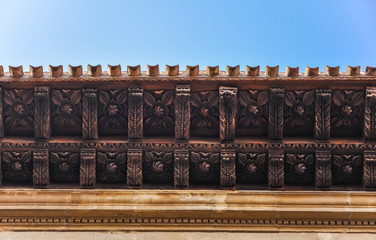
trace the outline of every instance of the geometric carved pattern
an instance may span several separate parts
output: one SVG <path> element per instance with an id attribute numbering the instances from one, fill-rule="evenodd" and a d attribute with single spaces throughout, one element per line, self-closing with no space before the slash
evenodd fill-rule
<path id="1" fill-rule="evenodd" d="M 234 189 L 235 187 L 236 178 L 235 163 L 236 153 L 235 155 L 235 150 L 223 150 L 221 151 L 220 172 L 220 184 L 221 188 L 230 189 Z"/>
<path id="2" fill-rule="evenodd" d="M 219 96 L 218 92 L 209 91 L 207 92 L 203 92 L 191 93 L 191 100 L 192 110 L 191 121 L 192 135 L 201 136 L 207 136 L 209 135 L 214 136 L 218 136 L 219 126 L 219 111 L 218 106 Z"/>
<path id="3" fill-rule="evenodd" d="M 316 151 L 315 155 L 316 157 L 316 167 L 315 184 L 316 188 L 321 189 L 327 189 L 331 187 L 332 185 L 332 180 L 331 159 L 331 155 L 330 151 Z"/>
<path id="4" fill-rule="evenodd" d="M 86 188 L 93 188 L 96 182 L 96 176 L 95 172 L 96 166 L 96 150 L 94 149 L 81 149 L 80 158 L 80 183 L 81 187 Z"/>
<path id="5" fill-rule="evenodd" d="M 100 134 L 107 135 L 122 135 L 126 134 L 128 125 L 127 112 L 128 107 L 127 104 L 127 96 L 128 92 L 125 90 L 99 90 L 99 106 L 98 110 L 99 118 L 99 129 L 101 130 Z"/>
<path id="6" fill-rule="evenodd" d="M 33 90 L 17 89 L 4 89 L 3 104 L 4 102 L 4 115 L 3 113 L 4 121 L 4 129 L 6 135 L 26 135 L 33 136 L 34 132 L 34 99 Z"/>
<path id="7" fill-rule="evenodd" d="M 362 155 L 347 154 L 343 154 L 341 155 L 333 155 L 333 161 L 332 165 L 333 173 L 333 183 L 336 184 L 356 184 L 360 183 L 363 175 L 363 159 Z"/>
<path id="8" fill-rule="evenodd" d="M 79 153 L 65 152 L 52 152 L 50 155 L 50 176 L 51 182 L 60 183 L 78 183 L 79 179 L 80 159 Z"/>
<path id="9" fill-rule="evenodd" d="M 284 88 L 271 87 L 270 90 L 269 114 L 268 131 L 269 139 L 272 140 L 282 140 L 283 134 L 283 126 L 284 104 L 284 99 L 285 93 Z"/>
<path id="10" fill-rule="evenodd" d="M 176 94 L 174 106 L 175 106 L 175 138 L 178 140 L 185 140 L 189 139 L 190 135 L 190 116 L 191 112 L 190 95 L 190 85 L 186 85 L 180 84 L 176 86 Z"/>
<path id="11" fill-rule="evenodd" d="M 235 121 L 237 113 L 237 88 L 227 87 L 219 87 L 219 111 L 220 117 L 219 115 L 220 121 L 220 141 L 224 142 L 225 141 L 234 141 L 235 137 Z"/>
<path id="12" fill-rule="evenodd" d="M 268 183 L 269 189 L 283 189 L 284 187 L 284 153 L 283 151 L 275 150 L 270 150 L 268 156 L 269 157 L 268 164 Z"/>
<path id="13" fill-rule="evenodd" d="M 174 153 L 174 186 L 176 187 L 183 188 L 187 188 L 189 185 L 189 151 L 187 150 L 175 150 Z"/>
<path id="14" fill-rule="evenodd" d="M 49 87 L 35 87 L 34 90 L 35 111 L 34 118 L 34 122 L 35 138 L 39 140 L 44 140 L 50 138 L 51 133 L 50 120 L 50 100 L 49 94 L 50 90 Z"/>
<path id="15" fill-rule="evenodd" d="M 376 151 L 365 151 L 364 154 L 364 167 L 363 184 L 364 188 L 368 190 L 375 190 L 376 188 Z"/>
<path id="16" fill-rule="evenodd" d="M 315 114 L 315 123 L 314 134 L 315 140 L 329 140 L 330 136 L 330 123 L 331 93 L 330 89 L 316 89 L 316 93 Z"/>
<path id="17" fill-rule="evenodd" d="M 267 178 L 267 158 L 266 160 L 267 154 L 265 153 L 239 153 L 238 156 L 237 164 L 236 168 L 237 172 L 237 178 L 238 182 L 251 184 L 256 183 L 262 183 L 266 182 Z"/>
<path id="18" fill-rule="evenodd" d="M 2 153 L 2 165 L 1 163 L 3 178 L 4 182 L 31 182 L 33 173 L 32 155 L 31 151 L 15 152 L 10 152 L 6 151 Z"/>
<path id="19" fill-rule="evenodd" d="M 101 152 L 97 152 L 97 156 L 96 173 L 98 182 L 109 183 L 126 183 L 126 157 L 127 157 L 126 153 Z"/>
<path id="20" fill-rule="evenodd" d="M 249 90 L 247 91 L 240 91 L 239 94 L 240 111 L 239 114 L 239 128 L 244 129 L 249 129 L 247 128 L 256 129 L 266 129 L 268 125 L 268 111 L 269 95 L 268 91 L 258 91 Z"/>
<path id="21" fill-rule="evenodd" d="M 361 128 L 363 121 L 363 116 L 364 96 L 363 91 L 337 90 L 332 91 L 331 126 L 334 132 L 334 136 L 345 136 L 344 132 L 353 135 L 359 135 L 360 137 Z M 342 132 L 339 132 L 340 129 Z"/>
<path id="22" fill-rule="evenodd" d="M 313 154 L 286 154 L 285 168 L 285 180 L 286 184 L 302 185 L 309 184 L 313 183 L 315 175 L 314 156 Z"/>
<path id="23" fill-rule="evenodd" d="M 82 135 L 82 121 L 81 90 L 65 89 L 53 89 L 51 97 L 52 103 L 51 109 L 52 127 L 52 131 L 54 135 Z"/>
<path id="24" fill-rule="evenodd" d="M 374 87 L 367 87 L 366 92 L 365 106 L 364 115 L 364 127 L 363 136 L 365 141 L 375 141 L 376 139 L 376 88 Z"/>
<path id="25" fill-rule="evenodd" d="M 142 172 L 142 149 L 128 149 L 127 156 L 127 185 L 130 187 L 140 187 L 142 184 L 142 177 L 143 179 Z"/>
<path id="26" fill-rule="evenodd" d="M 313 131 L 314 119 L 314 105 L 315 95 L 313 90 L 309 91 L 286 91 L 285 98 L 284 129 L 295 130 L 294 135 L 312 135 Z"/>
<path id="27" fill-rule="evenodd" d="M 158 132 L 174 133 L 174 127 L 175 123 L 174 116 L 174 105 L 173 107 L 174 99 L 174 91 L 170 90 L 162 90 L 158 91 L 144 91 L 144 116 L 145 120 L 144 124 L 145 134 L 152 134 Z"/>
<path id="28" fill-rule="evenodd" d="M 33 153 L 33 185 L 36 187 L 44 187 L 48 186 L 49 182 L 49 158 L 48 149 L 35 149 Z"/>
<path id="29" fill-rule="evenodd" d="M 143 181 L 146 183 L 172 183 L 174 175 L 173 156 L 173 152 L 168 152 L 146 151 L 143 163 Z"/>
<path id="30" fill-rule="evenodd" d="M 220 178 L 220 173 L 219 153 L 201 152 L 191 152 L 190 169 L 190 176 L 189 178 L 191 182 L 196 183 L 217 183 Z"/>

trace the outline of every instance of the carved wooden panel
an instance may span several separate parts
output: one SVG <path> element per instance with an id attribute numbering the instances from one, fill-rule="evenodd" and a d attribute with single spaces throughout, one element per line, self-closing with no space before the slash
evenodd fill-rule
<path id="1" fill-rule="evenodd" d="M 332 176 L 331 159 L 331 155 L 330 151 L 316 151 L 315 155 L 316 157 L 316 167 L 315 184 L 316 188 L 320 188 L 327 189 L 331 187 L 332 185 Z"/>
<path id="2" fill-rule="evenodd" d="M 212 91 L 205 92 L 196 92 L 191 94 L 192 115 L 191 116 L 191 136 L 218 136 L 219 130 L 219 110 L 218 106 L 219 96 L 218 92 Z"/>
<path id="3" fill-rule="evenodd" d="M 174 91 L 170 90 L 161 90 L 157 91 L 144 91 L 144 130 L 146 135 L 161 134 L 165 135 L 169 134 L 173 134 L 175 130 L 174 127 L 175 122 L 174 117 Z"/>
<path id="4" fill-rule="evenodd" d="M 36 187 L 44 187 L 48 186 L 49 182 L 49 156 L 48 149 L 35 149 L 33 153 L 33 185 Z"/>
<path id="5" fill-rule="evenodd" d="M 51 182 L 58 183 L 79 183 L 80 165 L 80 154 L 76 152 L 52 152 L 50 155 L 50 162 L 49 166 L 50 178 Z"/>
<path id="6" fill-rule="evenodd" d="M 31 183 L 32 181 L 33 170 L 32 155 L 31 151 L 3 151 L 2 154 L 2 161 L 1 168 L 4 182 L 22 182 Z"/>
<path id="7" fill-rule="evenodd" d="M 176 87 L 176 94 L 174 106 L 175 106 L 175 138 L 178 140 L 185 140 L 189 139 L 190 135 L 190 130 L 191 108 L 190 98 L 191 97 L 190 90 L 190 85 L 186 84 L 178 84 Z"/>
<path id="8" fill-rule="evenodd" d="M 287 91 L 285 94 L 284 119 L 284 134 L 287 136 L 312 136 L 313 134 L 314 119 L 315 115 L 314 114 L 315 92 L 314 89 L 309 91 Z"/>
<path id="9" fill-rule="evenodd" d="M 137 140 L 142 139 L 143 135 L 143 87 L 141 86 L 131 86 L 128 91 L 128 138 L 131 140 Z"/>
<path id="10" fill-rule="evenodd" d="M 354 154 L 334 154 L 332 163 L 333 177 L 333 184 L 357 184 L 361 183 L 362 178 L 363 174 L 363 159 L 362 155 Z"/>
<path id="11" fill-rule="evenodd" d="M 268 183 L 269 189 L 280 189 L 284 188 L 284 153 L 283 151 L 275 150 L 270 150 L 268 156 Z"/>
<path id="12" fill-rule="evenodd" d="M 82 94 L 80 89 L 53 89 L 51 95 L 52 104 L 51 108 L 52 130 L 53 135 L 82 135 L 82 108 L 81 99 Z"/>
<path id="13" fill-rule="evenodd" d="M 127 155 L 126 153 L 106 152 L 97 152 L 96 174 L 96 178 L 98 182 L 105 183 L 126 183 L 126 159 Z"/>
<path id="14" fill-rule="evenodd" d="M 330 138 L 330 133 L 331 105 L 331 93 L 330 89 L 317 89 L 316 92 L 315 114 L 315 123 L 314 134 L 315 140 L 329 140 Z"/>
<path id="15" fill-rule="evenodd" d="M 140 187 L 142 184 L 143 175 L 142 174 L 142 149 L 128 149 L 127 156 L 127 182 L 128 186 L 133 187 Z"/>
<path id="16" fill-rule="evenodd" d="M 220 178 L 220 164 L 219 153 L 203 152 L 191 152 L 190 169 L 190 182 L 198 184 L 217 183 Z"/>
<path id="17" fill-rule="evenodd" d="M 4 136 L 4 129 L 3 118 L 4 120 L 3 115 L 3 90 L 0 86 L 0 141 Z M 0 185 L 1 183 L 1 178 L 0 180 Z M 0 168 L 1 170 L 1 166 Z M 1 176 L 1 172 L 0 174 Z"/>
<path id="18" fill-rule="evenodd" d="M 154 151 L 146 151 L 145 154 L 143 164 L 143 181 L 146 183 L 172 183 L 174 176 L 174 167 L 173 154 L 172 152 Z"/>
<path id="19" fill-rule="evenodd" d="M 83 96 L 82 111 L 83 109 L 82 118 L 82 129 L 83 139 L 86 140 L 94 140 L 98 138 L 98 123 L 97 102 L 97 90 L 95 89 L 83 89 Z"/>
<path id="20" fill-rule="evenodd" d="M 364 125 L 363 136 L 365 141 L 375 141 L 376 139 L 376 88 L 374 87 L 367 87 L 366 92 L 365 104 L 364 117 Z"/>
<path id="21" fill-rule="evenodd" d="M 239 91 L 239 116 L 238 121 L 237 128 L 242 130 L 237 132 L 237 135 L 242 135 L 242 133 L 249 135 L 259 135 L 263 136 L 267 135 L 268 122 L 269 106 L 269 95 L 268 91 L 247 90 L 249 91 Z M 251 133 L 248 129 L 254 130 Z"/>
<path id="22" fill-rule="evenodd" d="M 236 164 L 237 177 L 237 181 L 241 183 L 253 184 L 257 184 L 266 183 L 267 181 L 268 170 L 267 169 L 267 153 L 238 153 L 237 166 Z"/>
<path id="23" fill-rule="evenodd" d="M 293 154 L 289 153 L 284 155 L 286 158 L 284 167 L 285 171 L 284 175 L 285 177 L 285 182 L 287 186 L 289 184 L 294 185 L 308 185 L 314 183 L 315 177 L 315 160 L 313 154 Z"/>
<path id="24" fill-rule="evenodd" d="M 99 96 L 98 119 L 99 135 L 108 136 L 126 136 L 128 128 L 128 105 L 127 98 L 128 92 L 125 90 L 99 90 Z"/>
<path id="25" fill-rule="evenodd" d="M 332 136 L 361 136 L 361 133 L 363 121 L 364 95 L 363 91 L 339 90 L 334 90 L 332 93 L 331 120 Z"/>
<path id="26" fill-rule="evenodd" d="M 187 150 L 175 150 L 174 153 L 174 186 L 177 187 L 181 188 L 185 188 L 189 186 L 189 151 Z"/>
<path id="27" fill-rule="evenodd" d="M 236 155 L 235 150 L 231 149 L 221 150 L 220 161 L 220 184 L 221 188 L 227 188 L 234 189 L 235 187 L 236 178 L 235 161 Z"/>
<path id="28" fill-rule="evenodd" d="M 34 122 L 35 138 L 39 140 L 44 140 L 49 139 L 51 134 L 50 107 L 50 98 L 49 94 L 50 90 L 49 87 L 35 87 L 34 90 L 35 112 L 34 118 Z"/>
<path id="29" fill-rule="evenodd" d="M 91 188 L 95 186 L 96 180 L 96 175 L 95 171 L 96 167 L 96 150 L 94 149 L 81 149 L 80 158 L 80 183 L 81 187 L 86 188 Z"/>
<path id="30" fill-rule="evenodd" d="M 269 110 L 268 135 L 270 140 L 282 140 L 283 134 L 283 125 L 284 103 L 284 88 L 273 87 L 271 88 L 270 89 L 270 95 Z"/>
<path id="31" fill-rule="evenodd" d="M 220 141 L 234 141 L 235 137 L 235 124 L 237 113 L 237 88 L 229 87 L 219 87 L 219 107 L 220 129 Z"/>
<path id="32" fill-rule="evenodd" d="M 3 116 L 5 135 L 10 135 L 33 136 L 34 134 L 34 101 L 33 90 L 29 89 L 4 89 L 3 104 Z"/>
<path id="33" fill-rule="evenodd" d="M 375 190 L 376 188 L 376 151 L 365 151 L 364 154 L 364 166 L 363 181 L 363 185 L 365 189 L 371 190 Z"/>

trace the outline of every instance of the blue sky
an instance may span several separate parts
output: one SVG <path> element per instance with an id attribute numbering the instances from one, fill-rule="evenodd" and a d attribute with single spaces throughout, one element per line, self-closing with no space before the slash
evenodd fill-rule
<path id="1" fill-rule="evenodd" d="M 180 64 L 183 71 L 186 64 L 193 65 L 199 64 L 202 70 L 207 65 L 219 65 L 222 71 L 226 65 L 240 65 L 242 70 L 247 65 L 273 66 L 279 64 L 282 72 L 287 65 L 294 67 L 298 65 L 303 72 L 306 66 L 319 67 L 322 72 L 326 64 L 332 66 L 341 65 L 341 71 L 345 71 L 346 65 L 361 65 L 363 70 L 366 65 L 376 66 L 376 0 L 311 0 L 217 1 L 201 0 L 181 1 L 177 0 L 147 1 L 143 0 L 123 1 L 105 0 L 101 1 L 67 0 L 0 0 L 0 65 L 23 65 L 26 71 L 30 65 L 43 65 L 46 71 L 49 64 L 56 65 L 63 64 L 66 72 L 68 64 L 83 65 L 86 70 L 86 64 L 122 64 L 124 70 L 127 65 L 141 64 L 143 71 L 147 64 L 160 64 L 162 70 L 165 64 L 173 65 Z"/>

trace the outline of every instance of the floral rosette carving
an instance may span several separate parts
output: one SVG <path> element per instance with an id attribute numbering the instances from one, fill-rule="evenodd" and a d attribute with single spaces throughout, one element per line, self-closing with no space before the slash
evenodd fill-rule
<path id="1" fill-rule="evenodd" d="M 98 152 L 97 155 L 97 166 L 96 164 L 97 172 L 97 177 L 98 181 L 104 182 L 107 183 L 125 183 L 126 179 L 126 153 Z"/>
<path id="2" fill-rule="evenodd" d="M 8 181 L 19 182 L 27 182 L 32 180 L 32 160 L 31 153 L 30 151 L 27 151 L 23 152 L 3 152 L 2 154 L 2 158 L 3 164 L 2 169 L 4 180 Z"/>
<path id="3" fill-rule="evenodd" d="M 191 102 L 192 111 L 191 120 L 191 125 L 193 129 L 203 130 L 214 129 L 219 129 L 219 116 L 218 101 L 219 99 L 218 92 L 214 92 L 208 91 L 209 92 L 204 92 L 192 93 Z"/>
<path id="4" fill-rule="evenodd" d="M 52 152 L 50 158 L 50 173 L 51 181 L 56 182 L 77 182 L 79 181 L 79 177 L 80 159 L 79 153 L 63 152 Z"/>
<path id="5" fill-rule="evenodd" d="M 144 124 L 145 129 L 153 130 L 160 129 L 170 129 L 174 127 L 174 120 L 173 116 L 174 116 L 173 108 L 174 92 L 171 90 L 162 90 L 158 91 L 144 91 L 144 103 L 145 101 L 144 110 L 144 115 L 145 119 Z"/>
<path id="6" fill-rule="evenodd" d="M 360 183 L 362 178 L 363 170 L 363 157 L 360 155 L 334 155 L 333 158 L 333 182 L 339 184 Z"/>
<path id="7" fill-rule="evenodd" d="M 34 98 L 32 90 L 15 89 L 11 90 L 4 90 L 4 119 L 5 131 L 12 131 L 16 129 L 23 129 L 27 128 L 32 129 L 34 126 L 33 118 L 34 120 L 34 107 L 33 100 Z"/>
<path id="8" fill-rule="evenodd" d="M 81 90 L 63 89 L 61 90 L 53 90 L 52 95 L 53 110 L 52 113 L 53 114 L 52 121 L 55 129 L 63 130 L 60 129 L 71 128 L 81 128 L 82 126 L 81 98 Z"/>
<path id="9" fill-rule="evenodd" d="M 345 129 L 358 128 L 362 125 L 362 106 L 364 102 L 364 95 L 362 91 L 353 91 L 345 90 L 341 91 L 336 89 L 333 93 L 333 97 L 332 116 L 331 125 L 335 128 Z"/>
<path id="10" fill-rule="evenodd" d="M 264 153 L 239 153 L 238 156 L 237 173 L 237 177 L 239 181 L 239 182 L 248 183 L 262 183 L 266 181 L 267 177 L 266 166 L 267 166 L 266 161 L 266 154 Z"/>
<path id="11" fill-rule="evenodd" d="M 308 127 L 313 127 L 314 121 L 314 107 L 315 95 L 313 90 L 311 91 L 294 91 L 285 93 L 285 115 L 284 124 L 285 128 L 290 129 L 294 129 Z"/>
<path id="12" fill-rule="evenodd" d="M 102 128 L 119 129 L 123 129 L 127 128 L 127 108 L 126 103 L 127 95 L 127 91 L 112 90 L 108 91 L 99 91 L 99 127 Z"/>
<path id="13" fill-rule="evenodd" d="M 314 159 L 314 155 L 312 154 L 286 154 L 285 169 L 285 182 L 288 184 L 294 184 L 301 185 L 313 183 L 315 174 Z"/>
<path id="14" fill-rule="evenodd" d="M 240 91 L 239 98 L 240 107 L 239 128 L 248 128 L 255 129 L 266 128 L 267 126 L 268 109 L 269 95 L 267 91 L 256 91 L 251 90 L 247 91 Z"/>
<path id="15" fill-rule="evenodd" d="M 173 182 L 173 174 L 174 174 L 172 152 L 162 152 L 152 151 L 150 152 L 145 152 L 145 160 L 143 163 L 143 177 L 145 182 Z"/>
<path id="16" fill-rule="evenodd" d="M 191 154 L 190 169 L 190 178 L 193 182 L 200 183 L 214 183 L 218 182 L 219 178 L 219 153 L 199 152 L 192 152 Z"/>

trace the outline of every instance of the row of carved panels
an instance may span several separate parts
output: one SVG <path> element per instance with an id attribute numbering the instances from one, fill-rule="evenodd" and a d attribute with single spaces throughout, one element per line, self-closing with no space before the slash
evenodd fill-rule
<path id="1" fill-rule="evenodd" d="M 344 134 L 350 136 L 361 135 L 364 115 L 364 103 L 365 95 L 363 91 L 341 90 L 332 90 L 330 106 L 331 117 L 330 122 L 332 135 L 339 136 Z M 82 105 L 82 91 L 78 89 L 52 89 L 50 95 L 50 111 L 52 135 L 82 135 L 82 117 L 84 112 Z M 4 89 L 3 100 L 3 116 L 5 135 L 9 136 L 16 135 L 34 135 L 34 116 L 37 109 L 34 100 L 34 93 L 32 89 Z M 269 112 L 269 91 L 247 90 L 249 91 L 239 91 L 237 108 L 236 125 L 238 135 L 267 135 Z M 284 99 L 283 122 L 285 134 L 294 136 L 313 136 L 315 120 L 315 90 L 308 91 L 286 91 Z M 174 100 L 175 90 L 161 90 L 159 91 L 143 91 L 144 102 L 143 107 L 143 127 L 146 135 L 166 134 L 173 135 L 175 124 Z M 127 90 L 99 90 L 98 95 L 98 127 L 99 135 L 126 135 L 128 130 L 128 113 Z M 208 91 L 191 93 L 190 101 L 191 105 L 190 123 L 191 135 L 202 136 L 218 136 L 220 119 L 219 106 L 219 96 L 218 91 Z M 250 133 L 246 130 L 256 130 Z"/>
<path id="2" fill-rule="evenodd" d="M 232 168 L 236 169 L 233 173 L 237 183 L 271 185 L 270 180 L 271 175 L 282 175 L 273 177 L 285 182 L 276 184 L 281 187 L 285 184 L 298 185 L 313 185 L 325 187 L 329 187 L 333 184 L 361 184 L 362 180 L 372 181 L 367 185 L 375 187 L 376 183 L 374 170 L 375 166 L 371 164 L 364 164 L 365 158 L 371 162 L 375 160 L 374 155 L 368 153 L 364 155 L 360 154 L 332 154 L 328 152 L 304 153 L 287 153 L 279 152 L 277 169 L 267 164 L 274 164 L 274 152 L 268 156 L 268 152 L 261 152 L 237 153 L 232 165 L 228 168 L 221 166 L 226 164 L 226 156 L 219 152 L 188 152 L 189 163 L 183 171 L 176 170 L 175 164 L 180 164 L 181 156 L 173 152 L 153 151 L 144 151 L 140 159 L 142 166 L 141 178 L 144 183 L 174 183 L 174 176 L 176 185 L 176 174 L 181 175 L 188 174 L 180 178 L 189 178 L 189 182 L 196 184 L 219 184 L 222 175 L 231 174 Z M 32 151 L 15 152 L 11 151 L 2 151 L 1 170 L 3 181 L 9 183 L 22 182 L 31 183 L 35 174 L 42 173 L 54 183 L 80 183 L 80 168 L 83 168 L 79 152 L 50 152 L 47 157 L 47 164 L 45 169 L 32 160 L 40 156 Z M 95 174 L 97 183 L 126 183 L 127 173 L 138 170 L 131 166 L 127 166 L 127 153 L 111 152 L 96 152 L 94 172 L 88 174 Z"/>

